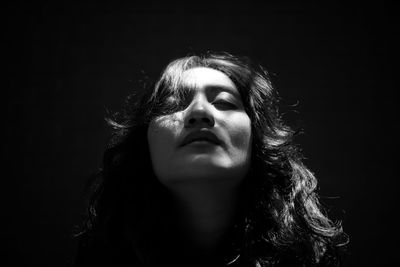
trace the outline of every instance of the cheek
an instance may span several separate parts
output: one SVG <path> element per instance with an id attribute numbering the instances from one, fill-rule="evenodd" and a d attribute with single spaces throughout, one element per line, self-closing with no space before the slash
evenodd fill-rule
<path id="1" fill-rule="evenodd" d="M 248 116 L 243 116 L 232 121 L 234 122 L 230 124 L 230 130 L 229 130 L 233 147 L 245 153 L 250 153 L 252 136 L 251 129 L 251 122 Z"/>
<path id="2" fill-rule="evenodd" d="M 157 118 L 151 121 L 148 130 L 147 135 L 150 153 L 154 168 L 158 168 L 160 164 L 166 161 L 173 149 L 176 142 L 177 133 L 179 132 L 180 121 L 174 116 L 170 115 Z"/>
<path id="3" fill-rule="evenodd" d="M 152 144 L 154 143 L 161 144 L 159 143 L 163 143 L 167 140 L 172 139 L 177 136 L 176 135 L 179 129 L 180 124 L 180 120 L 176 117 L 178 116 L 171 115 L 167 116 L 163 116 L 152 120 L 149 126 L 148 131 L 148 140 L 150 145 L 153 146 Z"/>

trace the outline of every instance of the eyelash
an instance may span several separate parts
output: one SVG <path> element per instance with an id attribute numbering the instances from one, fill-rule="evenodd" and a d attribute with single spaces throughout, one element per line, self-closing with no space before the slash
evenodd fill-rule
<path id="1" fill-rule="evenodd" d="M 213 104 L 216 105 L 222 105 L 227 106 L 227 107 L 236 109 L 237 107 L 236 105 L 228 101 L 220 100 L 216 100 L 218 101 L 214 101 Z"/>

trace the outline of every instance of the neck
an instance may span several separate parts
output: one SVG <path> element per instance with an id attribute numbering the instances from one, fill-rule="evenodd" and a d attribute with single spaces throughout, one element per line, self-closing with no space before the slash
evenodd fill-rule
<path id="1" fill-rule="evenodd" d="M 208 254 L 214 252 L 222 240 L 224 235 L 227 231 L 232 223 L 235 212 L 235 208 L 238 196 L 236 187 L 230 187 L 221 182 L 220 184 L 216 183 L 202 183 L 187 185 L 183 185 L 182 188 L 178 188 L 175 192 L 178 215 L 179 215 L 178 224 L 183 236 L 188 239 L 194 246 L 204 253 Z"/>

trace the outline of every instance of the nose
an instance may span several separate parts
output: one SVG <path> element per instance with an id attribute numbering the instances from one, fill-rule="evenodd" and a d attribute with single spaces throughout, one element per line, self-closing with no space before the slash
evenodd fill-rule
<path id="1" fill-rule="evenodd" d="M 190 106 L 188 108 L 185 114 L 184 123 L 185 128 L 198 127 L 213 127 L 215 123 L 215 120 L 211 110 L 210 109 L 209 105 L 211 105 L 204 99 L 194 99 Z"/>

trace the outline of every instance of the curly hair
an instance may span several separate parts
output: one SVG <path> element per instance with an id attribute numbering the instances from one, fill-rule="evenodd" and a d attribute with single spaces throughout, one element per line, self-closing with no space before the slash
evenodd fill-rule
<path id="1" fill-rule="evenodd" d="M 348 242 L 348 236 L 343 232 L 340 222 L 333 222 L 323 213 L 316 190 L 317 181 L 314 175 L 302 162 L 303 158 L 293 139 L 297 133 L 284 124 L 278 109 L 278 96 L 271 83 L 267 71 L 246 57 L 239 57 L 226 53 L 208 53 L 198 56 L 194 55 L 174 60 L 165 68 L 159 80 L 152 86 L 138 91 L 127 98 L 123 111 L 107 119 L 114 131 L 104 154 L 102 168 L 90 182 L 91 190 L 86 219 L 81 236 L 77 259 L 77 266 L 88 266 L 111 263 L 114 267 L 120 262 L 129 260 L 127 254 L 136 253 L 129 259 L 139 265 L 148 263 L 150 258 L 165 255 L 162 251 L 168 246 L 167 232 L 173 227 L 173 222 L 170 218 L 174 216 L 168 208 L 170 197 L 167 191 L 157 180 L 151 166 L 146 133 L 150 121 L 157 116 L 170 113 L 182 107 L 181 101 L 184 91 L 180 88 L 182 73 L 186 70 L 197 67 L 207 67 L 223 72 L 232 80 L 238 89 L 245 107 L 246 112 L 250 118 L 253 136 L 252 145 L 251 166 L 244 183 L 239 213 L 231 230 L 224 264 L 231 266 L 341 266 L 341 252 Z M 171 95 L 177 96 L 178 101 L 171 103 L 164 100 Z"/>

